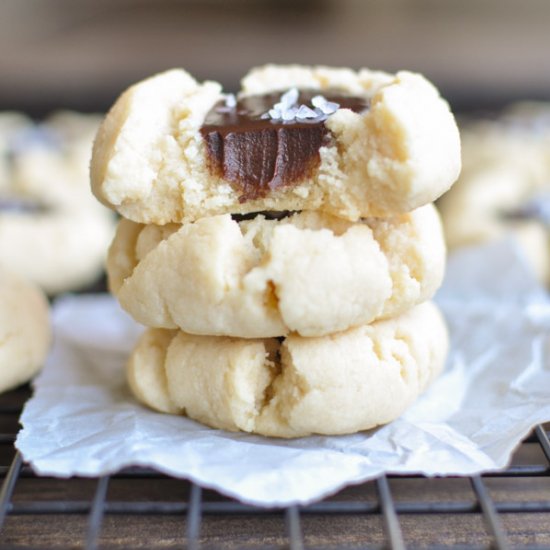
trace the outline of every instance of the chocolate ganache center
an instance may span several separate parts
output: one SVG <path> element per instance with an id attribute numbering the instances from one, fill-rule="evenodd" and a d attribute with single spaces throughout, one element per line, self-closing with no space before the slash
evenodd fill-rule
<path id="1" fill-rule="evenodd" d="M 207 115 L 200 130 L 207 146 L 208 163 L 211 173 L 228 181 L 240 194 L 239 201 L 243 202 L 264 197 L 277 188 L 294 184 L 310 176 L 320 163 L 319 148 L 330 141 L 330 133 L 325 124 L 327 117 L 338 108 L 347 108 L 359 113 L 369 108 L 368 98 L 346 95 L 340 91 L 293 90 L 281 96 L 281 92 L 243 97 L 236 101 L 223 100 L 217 103 Z M 273 108 L 283 103 L 282 111 Z M 295 96 L 288 100 L 293 91 Z"/>

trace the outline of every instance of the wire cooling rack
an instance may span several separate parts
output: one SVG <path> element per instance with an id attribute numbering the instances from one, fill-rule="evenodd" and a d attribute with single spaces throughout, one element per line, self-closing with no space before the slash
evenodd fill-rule
<path id="1" fill-rule="evenodd" d="M 550 425 L 538 426 L 517 450 L 509 468 L 501 472 L 467 478 L 426 478 L 422 476 L 383 476 L 374 481 L 348 488 L 321 502 L 305 507 L 294 506 L 284 509 L 266 509 L 245 505 L 183 480 L 174 479 L 145 468 L 129 468 L 115 475 L 95 479 L 73 478 L 65 480 L 35 476 L 13 447 L 21 408 L 31 392 L 27 386 L 0 396 L 0 473 L 3 477 L 0 499 L 0 548 L 189 548 L 289 548 L 293 550 L 308 548 L 513 548 L 550 548 L 550 444 L 548 436 Z"/>

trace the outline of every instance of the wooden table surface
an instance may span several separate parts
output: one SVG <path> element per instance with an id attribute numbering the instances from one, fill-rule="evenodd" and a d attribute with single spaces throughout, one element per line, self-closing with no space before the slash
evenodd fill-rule
<path id="1" fill-rule="evenodd" d="M 98 498 L 98 480 L 77 478 L 65 480 L 34 476 L 25 465 L 16 480 L 12 496 L 3 494 L 7 514 L 0 535 L 0 549 L 36 549 L 85 548 L 88 537 L 88 548 L 202 548 L 206 549 L 299 548 L 432 548 L 453 547 L 468 548 L 511 547 L 550 548 L 550 465 L 537 434 L 533 434 L 518 449 L 508 471 L 481 477 L 481 487 L 488 495 L 482 502 L 495 510 L 497 526 L 502 528 L 502 539 L 498 545 L 480 505 L 480 495 L 469 478 L 386 477 L 389 493 L 382 499 L 383 483 L 374 481 L 348 488 L 319 504 L 304 508 L 287 510 L 265 510 L 241 505 L 212 491 L 201 491 L 185 481 L 173 479 L 148 470 L 129 470 L 104 481 L 105 500 Z M 0 472 L 5 479 L 15 455 L 13 440 L 17 431 L 20 408 L 30 392 L 26 386 L 0 397 Z M 398 527 L 391 542 L 387 529 L 387 521 L 395 510 Z M 94 498 L 99 502 L 96 529 L 91 518 Z M 537 433 L 543 441 L 550 425 Z M 197 538 L 188 542 L 187 535 L 197 532 Z M 0 495 L 0 522 L 2 513 L 2 495 Z M 406 546 L 400 546 L 400 536 Z"/>

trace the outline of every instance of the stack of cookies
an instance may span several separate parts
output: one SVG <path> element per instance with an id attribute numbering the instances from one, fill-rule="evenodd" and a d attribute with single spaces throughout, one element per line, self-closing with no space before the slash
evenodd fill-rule
<path id="1" fill-rule="evenodd" d="M 267 66 L 252 70 L 243 80 L 239 95 L 223 94 L 219 83 L 199 83 L 182 70 L 172 70 L 137 84 L 122 94 L 108 114 L 96 138 L 91 169 L 93 191 L 100 200 L 123 215 L 108 256 L 109 285 L 125 310 L 149 328 L 138 343 L 127 366 L 130 385 L 138 400 L 159 411 L 185 415 L 213 427 L 281 437 L 349 433 L 370 428 L 398 417 L 441 370 L 447 351 L 447 331 L 437 308 L 429 301 L 441 283 L 446 258 L 440 219 L 431 203 L 451 186 L 460 171 L 460 145 L 455 120 L 435 88 L 420 75 L 404 72 L 393 75 L 373 71 L 294 66 Z"/>

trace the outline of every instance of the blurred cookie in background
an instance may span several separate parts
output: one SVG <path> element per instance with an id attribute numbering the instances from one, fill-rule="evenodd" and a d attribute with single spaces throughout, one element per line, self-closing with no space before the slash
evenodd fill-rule
<path id="1" fill-rule="evenodd" d="M 11 155 L 10 154 L 12 141 L 14 136 L 32 126 L 31 120 L 21 113 L 8 111 L 6 112 L 0 112 L 0 193 L 3 193 L 8 187 L 11 181 L 10 168 Z"/>
<path id="2" fill-rule="evenodd" d="M 48 352 L 51 340 L 51 332 L 48 302 L 43 292 L 35 285 L 14 274 L 0 266 L 0 392 L 11 389 L 27 381 L 36 374 L 41 367 Z"/>
<path id="3" fill-rule="evenodd" d="M 114 220 L 112 214 L 94 200 L 89 187 L 89 165 L 93 140 L 101 117 L 64 111 L 56 113 L 38 125 L 20 113 L 8 112 L 0 113 L 0 264 L 36 283 L 50 294 L 79 289 L 94 282 L 103 271 L 105 252 L 113 234 Z"/>
<path id="4" fill-rule="evenodd" d="M 460 177 L 451 190 L 439 200 L 438 205 L 442 216 L 446 239 L 449 249 L 476 244 L 500 238 L 511 234 L 517 239 L 536 275 L 544 284 L 550 284 L 550 104 L 539 102 L 522 102 L 510 106 L 499 118 L 492 120 L 473 120 L 464 122 L 461 126 L 463 169 Z"/>

